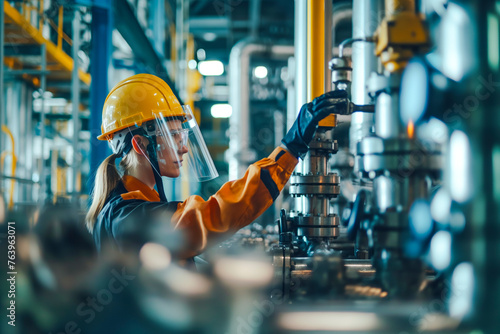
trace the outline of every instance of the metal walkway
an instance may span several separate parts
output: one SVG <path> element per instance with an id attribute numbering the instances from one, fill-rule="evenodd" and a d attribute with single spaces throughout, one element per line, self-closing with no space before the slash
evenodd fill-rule
<path id="1" fill-rule="evenodd" d="M 58 40 L 57 45 L 43 36 L 42 29 L 37 28 L 30 23 L 31 19 L 30 15 L 33 11 L 23 5 L 25 11 L 22 15 L 17 9 L 10 5 L 8 1 L 4 1 L 5 43 L 6 52 L 5 53 L 4 63 L 12 70 L 23 70 L 21 76 L 25 79 L 31 81 L 35 86 L 40 86 L 40 79 L 36 76 L 30 74 L 38 74 L 41 69 L 42 60 L 41 57 L 40 46 L 46 44 L 47 64 L 47 74 L 48 87 L 50 90 L 51 83 L 58 87 L 57 82 L 71 84 L 71 79 L 73 67 L 73 59 L 63 51 L 63 39 L 66 43 L 71 44 L 71 40 L 62 32 L 62 7 L 59 16 L 59 22 L 58 26 L 48 20 L 40 18 L 38 26 L 43 27 L 47 20 L 56 31 Z M 89 87 L 91 80 L 91 75 L 79 69 L 79 79 Z"/>

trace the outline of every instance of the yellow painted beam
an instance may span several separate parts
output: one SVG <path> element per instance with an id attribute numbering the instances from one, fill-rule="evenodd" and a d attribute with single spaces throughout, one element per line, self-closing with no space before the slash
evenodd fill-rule
<path id="1" fill-rule="evenodd" d="M 61 51 L 62 47 L 63 28 L 63 6 L 61 6 L 59 7 L 58 20 L 58 25 L 57 29 L 58 33 L 58 42 L 57 46 Z"/>
<path id="2" fill-rule="evenodd" d="M 325 82 L 326 78 L 325 72 L 326 72 L 329 59 L 326 59 L 325 44 L 325 2 L 330 0 L 308 0 L 307 27 L 307 100 L 311 101 L 315 98 L 325 93 L 327 86 Z M 336 115 L 332 114 L 319 122 L 319 126 L 328 127 L 336 127 Z"/>
<path id="3" fill-rule="evenodd" d="M 315 98 L 325 93 L 324 86 L 325 77 L 324 73 L 325 35 L 324 27 L 325 23 L 324 16 L 325 7 L 324 0 L 308 0 L 308 7 L 307 30 L 307 58 L 308 84 L 307 97 L 308 101 L 312 101 Z"/>
<path id="4" fill-rule="evenodd" d="M 64 69 L 70 72 L 73 70 L 73 59 L 63 51 L 58 49 L 56 45 L 50 41 L 44 38 L 42 34 L 34 27 L 14 8 L 10 5 L 8 1 L 4 1 L 4 12 L 7 17 L 29 34 L 32 39 L 37 43 L 41 45 L 46 44 L 47 55 L 54 59 L 62 65 Z M 79 76 L 81 81 L 90 86 L 91 79 L 91 75 L 80 70 L 78 70 Z"/>

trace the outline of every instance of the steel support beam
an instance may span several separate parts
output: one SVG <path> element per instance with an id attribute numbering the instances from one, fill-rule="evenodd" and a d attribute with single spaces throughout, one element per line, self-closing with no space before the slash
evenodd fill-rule
<path id="1" fill-rule="evenodd" d="M 91 70 L 91 75 L 93 79 L 91 87 L 91 108 L 90 129 L 91 133 L 90 160 L 90 171 L 87 185 L 89 190 L 93 188 L 95 172 L 102 161 L 107 157 L 110 152 L 106 142 L 100 141 L 96 138 L 101 132 L 102 109 L 104 102 L 109 90 L 108 85 L 108 68 L 111 60 L 112 48 L 112 32 L 113 28 L 111 8 L 111 1 L 108 0 L 108 7 L 92 7 L 92 29 Z"/>
<path id="2" fill-rule="evenodd" d="M 4 56 L 8 57 L 15 56 L 23 55 L 24 56 L 39 56 L 40 54 L 40 45 L 28 44 L 23 45 L 21 44 L 18 44 L 14 45 L 5 45 L 4 48 Z"/>
<path id="3" fill-rule="evenodd" d="M 165 81 L 172 89 L 175 95 L 180 98 L 179 93 L 175 90 L 175 86 L 171 81 L 164 65 L 148 38 L 145 34 L 143 29 L 140 25 L 135 14 L 127 0 L 114 0 L 113 3 L 115 26 L 134 52 L 135 57 L 144 63 L 148 69 L 150 73 L 157 75 Z"/>
<path id="4" fill-rule="evenodd" d="M 73 22 L 73 35 L 72 54 L 74 65 L 72 75 L 72 85 L 71 83 L 72 91 L 72 110 L 73 132 L 72 147 L 73 145 L 73 155 L 71 167 L 71 180 L 70 188 L 71 197 L 74 202 L 78 201 L 77 186 L 77 177 L 80 170 L 79 134 L 81 130 L 80 125 L 79 111 L 80 99 L 80 82 L 78 76 L 78 52 L 80 48 L 80 14 L 77 7 L 75 8 Z"/>
<path id="5" fill-rule="evenodd" d="M 151 0 L 149 6 L 153 13 L 150 20 L 150 28 L 153 33 L 153 37 L 152 42 L 154 43 L 154 47 L 159 56 L 163 58 L 165 57 L 165 44 L 166 38 L 165 29 L 166 25 L 165 10 L 165 0 Z"/>
<path id="6" fill-rule="evenodd" d="M 46 80 L 46 75 L 43 73 L 46 72 L 47 62 L 47 52 L 46 45 L 42 43 L 41 48 L 41 69 L 42 73 L 40 77 L 41 112 L 40 124 L 41 150 L 41 158 L 39 170 L 40 180 L 39 204 L 43 204 L 47 198 L 47 187 L 45 157 L 44 158 L 45 146 L 45 138 L 46 134 L 45 127 L 45 102 Z"/>

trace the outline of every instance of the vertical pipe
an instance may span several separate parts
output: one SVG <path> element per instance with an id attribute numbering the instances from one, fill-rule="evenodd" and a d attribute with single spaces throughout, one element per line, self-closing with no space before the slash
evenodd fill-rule
<path id="1" fill-rule="evenodd" d="M 287 124 L 290 129 L 298 114 L 301 106 L 308 102 L 307 91 L 307 63 L 308 49 L 307 34 L 308 0 L 295 0 L 295 10 L 294 14 L 295 18 L 294 38 L 295 52 L 295 71 L 296 75 L 295 80 L 296 93 L 295 104 L 295 108 L 291 117 L 293 119 L 291 123 Z M 299 173 L 303 171 L 303 164 L 301 161 L 296 168 L 295 171 Z M 295 207 L 300 210 L 301 203 L 297 198 Z"/>
<path id="2" fill-rule="evenodd" d="M 24 98 L 26 102 L 26 113 L 24 126 L 25 130 L 25 145 L 26 149 L 24 153 L 25 168 L 25 172 L 24 176 L 31 179 L 36 170 L 36 166 L 35 159 L 33 152 L 37 149 L 34 146 L 34 139 L 33 116 L 33 90 L 26 86 L 26 92 Z M 36 184 L 23 185 L 23 192 L 24 196 L 20 198 L 20 201 L 24 201 L 29 203 L 33 203 L 35 199 L 36 195 L 35 196 L 34 191 Z"/>
<path id="3" fill-rule="evenodd" d="M 79 168 L 79 144 L 80 122 L 79 115 L 80 93 L 80 83 L 78 75 L 78 53 L 80 46 L 80 14 L 78 8 L 75 8 L 73 23 L 73 36 L 72 49 L 73 65 L 71 90 L 72 98 L 72 110 L 73 132 L 73 139 L 72 141 L 73 151 L 70 186 L 71 197 L 74 203 L 78 199 L 77 188 L 77 179 Z"/>
<path id="4" fill-rule="evenodd" d="M 286 126 L 285 130 L 289 129 L 293 124 L 296 118 L 297 114 L 297 107 L 296 103 L 297 97 L 297 87 L 290 79 L 286 82 L 287 92 L 287 103 L 286 122 Z M 287 64 L 288 70 L 288 78 L 293 78 L 295 82 L 297 73 L 296 72 L 296 57 L 290 57 Z"/>
<path id="5" fill-rule="evenodd" d="M 370 74 L 377 71 L 378 67 L 378 61 L 374 54 L 375 47 L 373 43 L 359 42 L 354 42 L 352 46 L 352 74 L 351 97 L 353 103 L 361 105 L 370 104 L 371 100 L 366 87 L 366 83 Z M 380 21 L 383 14 L 382 10 L 383 8 L 381 0 L 353 0 L 353 38 L 365 38 L 373 35 Z M 355 156 L 357 144 L 361 139 L 369 134 L 374 121 L 374 117 L 372 113 L 354 113 L 351 118 L 350 137 L 350 152 Z"/>
<path id="6" fill-rule="evenodd" d="M 407 135 L 406 127 L 401 122 L 399 114 L 399 92 L 395 92 L 390 94 L 384 92 L 378 95 L 376 103 L 375 124 L 375 131 L 376 135 L 384 139 L 391 138 L 399 138 L 406 137 Z M 394 76 L 398 74 L 390 74 Z"/>
<path id="7" fill-rule="evenodd" d="M 296 68 L 295 72 L 296 76 L 295 78 L 296 98 L 295 105 L 297 110 L 293 110 L 295 114 L 293 118 L 294 120 L 298 113 L 298 108 L 307 102 L 307 8 L 307 0 L 295 0 L 295 27 L 294 31 L 295 37 L 294 46 L 295 44 L 295 64 Z"/>
<path id="8" fill-rule="evenodd" d="M 294 19 L 295 20 L 294 31 L 295 59 L 295 85 L 296 89 L 295 108 L 291 114 L 292 123 L 287 124 L 289 129 L 295 120 L 300 110 L 301 106 L 308 102 L 307 91 L 307 58 L 308 54 L 307 49 L 308 44 L 307 41 L 307 34 L 308 0 L 295 0 Z M 300 161 L 295 170 L 298 173 L 302 172 L 303 168 L 303 163 Z M 297 199 L 295 200 L 295 207 L 300 211 L 301 203 L 302 202 Z"/>
<path id="9" fill-rule="evenodd" d="M 258 30 L 260 23 L 260 22 L 261 0 L 251 0 L 250 3 L 250 15 L 251 29 L 250 36 L 254 38 L 258 38 L 259 31 Z"/>
<path id="10" fill-rule="evenodd" d="M 330 0 L 308 1 L 307 24 L 307 77 L 308 93 L 307 100 L 311 101 L 315 98 L 323 94 L 327 91 L 331 90 L 330 76 L 331 74 L 328 65 L 331 55 L 331 44 L 332 6 Z M 319 122 L 319 126 L 335 127 L 337 116 L 333 114 Z"/>
<path id="11" fill-rule="evenodd" d="M 41 48 L 41 69 L 42 71 L 40 79 L 41 83 L 40 87 L 41 95 L 41 112 L 40 122 L 41 126 L 40 130 L 41 144 L 41 150 L 40 173 L 39 171 L 40 179 L 40 188 L 39 203 L 42 204 L 45 202 L 47 191 L 46 186 L 46 172 L 44 155 L 45 151 L 45 109 L 44 97 L 46 89 L 46 70 L 47 66 L 46 51 L 46 45 L 42 43 Z"/>
<path id="12" fill-rule="evenodd" d="M 30 178 L 31 174 L 29 173 L 31 152 L 31 143 L 29 143 L 29 138 L 31 133 L 29 124 L 31 123 L 33 118 L 29 114 L 29 109 L 28 101 L 32 99 L 32 95 L 29 94 L 30 90 L 27 84 L 22 82 L 20 90 L 18 121 L 18 125 L 14 130 L 17 134 L 15 139 L 17 148 L 24 148 L 18 151 L 17 158 L 18 165 L 16 175 L 23 178 Z M 27 199 L 25 190 L 27 185 L 22 183 L 17 183 L 16 202 L 26 202 Z"/>

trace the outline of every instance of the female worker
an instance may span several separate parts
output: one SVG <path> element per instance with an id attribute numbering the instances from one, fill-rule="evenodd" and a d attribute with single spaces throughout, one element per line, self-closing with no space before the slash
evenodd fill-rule
<path id="1" fill-rule="evenodd" d="M 345 91 L 330 92 L 303 106 L 294 124 L 282 141 L 283 145 L 275 149 L 270 156 L 250 165 L 243 178 L 225 183 L 217 192 L 206 201 L 198 196 L 191 196 L 182 202 L 168 202 L 163 191 L 162 176 L 175 178 L 180 175 L 183 162 L 186 156 L 191 168 L 190 173 L 196 174 L 201 181 L 216 177 L 217 173 L 190 108 L 181 106 L 168 85 L 157 76 L 146 74 L 138 74 L 122 81 L 113 88 L 107 97 L 103 107 L 101 140 L 108 140 L 113 152 L 99 167 L 96 175 L 92 204 L 86 218 L 87 227 L 94 237 L 98 250 L 107 242 L 121 250 L 130 246 L 138 247 L 154 237 L 144 231 L 152 228 L 153 221 L 159 221 L 183 232 L 186 240 L 179 253 L 179 257 L 188 258 L 202 252 L 210 242 L 228 236 L 250 223 L 270 207 L 288 180 L 300 157 L 304 157 L 320 120 L 332 113 L 341 113 L 348 105 Z M 121 175 L 115 166 L 116 158 L 120 158 Z"/>

